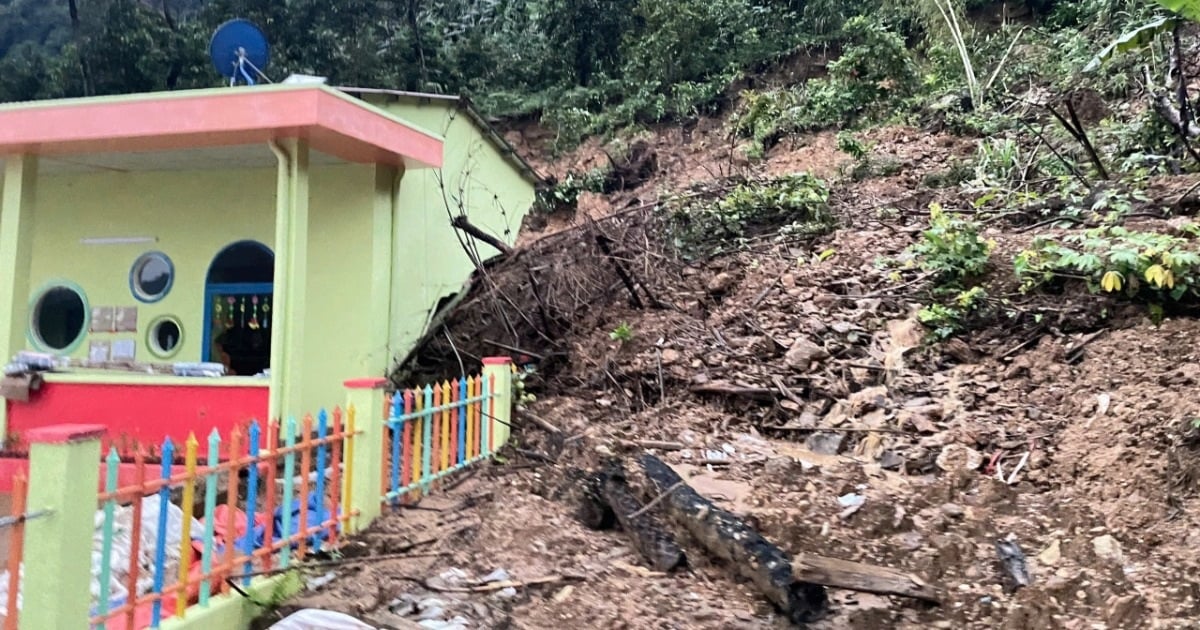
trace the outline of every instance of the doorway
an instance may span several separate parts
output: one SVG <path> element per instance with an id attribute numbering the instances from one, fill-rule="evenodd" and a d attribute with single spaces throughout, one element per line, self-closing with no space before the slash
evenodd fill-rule
<path id="1" fill-rule="evenodd" d="M 270 368 L 271 332 L 276 314 L 273 309 L 274 256 L 271 249 L 258 241 L 239 241 L 224 248 L 216 256 L 211 264 L 206 278 L 203 347 L 202 361 L 224 363 L 228 375 L 255 376 Z"/>

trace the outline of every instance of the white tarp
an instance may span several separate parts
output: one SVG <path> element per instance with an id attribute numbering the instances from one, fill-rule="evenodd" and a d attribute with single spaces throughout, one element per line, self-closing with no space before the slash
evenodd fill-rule
<path id="1" fill-rule="evenodd" d="M 114 513 L 112 554 L 108 559 L 110 570 L 110 609 L 117 607 L 128 599 L 127 585 L 133 536 L 133 506 L 117 506 Z M 152 589 L 154 578 L 154 565 L 161 498 L 156 496 L 142 498 L 137 595 L 144 595 Z M 183 519 L 183 512 L 178 506 L 168 503 L 166 543 L 164 550 L 164 588 L 177 582 Z M 91 565 L 91 595 L 94 614 L 100 595 L 100 573 L 104 562 L 103 543 L 104 509 L 95 512 Z M 0 618 L 7 616 L 8 571 L 4 571 L 0 576 Z M 191 530 L 193 540 L 200 539 L 204 530 L 200 522 L 193 519 Z M 18 592 L 18 611 L 22 604 L 22 593 Z M 36 522 L 26 526 L 36 527 Z"/>

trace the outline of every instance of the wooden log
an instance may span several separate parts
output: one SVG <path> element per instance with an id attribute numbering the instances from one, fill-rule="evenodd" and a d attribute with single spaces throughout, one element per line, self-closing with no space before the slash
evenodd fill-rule
<path id="1" fill-rule="evenodd" d="M 894 569 L 801 553 L 792 563 L 792 571 L 797 580 L 825 586 L 879 594 L 909 597 L 937 605 L 941 605 L 941 596 L 936 589 L 916 576 Z"/>
<path id="2" fill-rule="evenodd" d="M 480 228 L 471 223 L 465 214 L 461 214 L 452 218 L 451 225 L 473 237 L 486 243 L 502 253 L 504 255 L 509 255 L 513 253 L 514 249 L 495 236 L 486 232 Z"/>
<path id="3" fill-rule="evenodd" d="M 595 530 L 604 530 L 611 529 L 617 525 L 616 513 L 604 497 L 605 476 L 599 472 L 585 475 L 581 480 L 580 498 L 577 516 L 584 525 Z"/>
<path id="4" fill-rule="evenodd" d="M 611 508 L 622 528 L 630 537 L 639 551 L 653 570 L 666 573 L 684 565 L 685 553 L 653 511 L 643 509 L 641 504 L 634 495 L 622 474 L 608 474 L 604 480 L 603 497 Z"/>
<path id="5" fill-rule="evenodd" d="M 669 572 L 684 565 L 686 561 L 684 553 L 674 538 L 654 513 L 643 508 L 627 483 L 621 469 L 610 466 L 605 472 L 593 473 L 583 478 L 578 516 L 585 526 L 598 530 L 610 529 L 618 526 L 629 535 L 637 549 L 655 571 Z"/>
<path id="6" fill-rule="evenodd" d="M 765 401 L 774 401 L 780 397 L 780 393 L 774 389 L 762 387 L 742 386 L 724 382 L 714 382 L 696 385 L 690 388 L 691 392 L 697 394 L 720 395 L 732 397 L 742 397 Z"/>
<path id="7" fill-rule="evenodd" d="M 824 586 L 798 581 L 793 573 L 791 557 L 731 513 L 715 505 L 684 482 L 678 474 L 659 458 L 647 454 L 640 457 L 640 463 L 651 486 L 659 495 L 671 491 L 662 503 L 667 514 L 694 537 L 709 553 L 730 563 L 737 573 L 746 578 L 794 623 L 803 625 L 821 618 L 827 610 L 827 595 Z"/>

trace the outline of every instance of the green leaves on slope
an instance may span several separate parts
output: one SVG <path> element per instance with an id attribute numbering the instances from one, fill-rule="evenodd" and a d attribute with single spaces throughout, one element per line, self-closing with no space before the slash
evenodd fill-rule
<path id="1" fill-rule="evenodd" d="M 1179 22 L 1178 17 L 1200 22 L 1200 0 L 1154 0 L 1161 6 L 1177 15 L 1159 18 L 1124 34 L 1101 51 L 1084 68 L 1085 73 L 1094 71 L 1116 54 L 1141 49 L 1150 44 L 1160 34 L 1171 31 Z"/>
<path id="2" fill-rule="evenodd" d="M 1162 17 L 1124 34 L 1099 52 L 1084 68 L 1084 72 L 1092 72 L 1117 54 L 1143 48 L 1148 45 L 1159 35 L 1173 29 L 1179 21 L 1173 17 Z"/>
<path id="3" fill-rule="evenodd" d="M 1156 0 L 1157 3 L 1165 8 L 1178 14 L 1190 20 L 1200 22 L 1200 0 Z"/>

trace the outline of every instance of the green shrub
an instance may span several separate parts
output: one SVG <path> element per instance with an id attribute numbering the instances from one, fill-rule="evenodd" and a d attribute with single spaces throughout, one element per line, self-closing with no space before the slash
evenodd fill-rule
<path id="1" fill-rule="evenodd" d="M 538 213 L 550 213 L 558 211 L 574 209 L 577 205 L 580 194 L 587 192 L 599 193 L 603 191 L 604 183 L 609 171 L 603 168 L 597 168 L 584 173 L 569 172 L 562 181 L 538 191 L 532 210 Z"/>
<path id="2" fill-rule="evenodd" d="M 1105 227 L 1056 239 L 1052 237 L 1037 237 L 1031 247 L 1016 255 L 1014 269 L 1025 291 L 1062 281 L 1081 280 L 1094 293 L 1108 293 L 1158 304 L 1195 298 L 1199 295 L 1197 282 L 1200 271 L 1200 254 L 1191 239 L 1152 232 L 1131 231 L 1122 227 Z"/>
<path id="3" fill-rule="evenodd" d="M 753 140 L 759 153 L 781 136 L 838 126 L 847 127 L 883 120 L 894 116 L 908 98 L 915 94 L 920 85 L 915 63 L 901 35 L 870 18 L 860 16 L 849 19 L 843 29 L 844 51 L 838 59 L 829 64 L 829 77 L 810 80 L 795 88 L 743 93 L 742 107 L 734 116 L 734 131 L 741 137 Z"/>
<path id="4" fill-rule="evenodd" d="M 936 340 L 946 340 L 969 329 L 974 320 L 979 318 L 985 310 L 988 296 L 984 287 L 977 286 L 970 289 L 958 292 L 949 303 L 932 303 L 921 308 L 918 312 L 918 320 L 931 330 L 932 337 Z"/>
<path id="5" fill-rule="evenodd" d="M 677 198 L 667 202 L 672 236 L 676 247 L 687 256 L 711 255 L 737 246 L 747 237 L 759 235 L 788 225 L 790 235 L 825 233 L 832 227 L 832 218 L 828 210 L 829 191 L 820 179 L 807 173 L 799 173 L 764 182 L 747 182 L 738 185 L 717 200 L 695 197 Z"/>
<path id="6" fill-rule="evenodd" d="M 922 270 L 932 274 L 939 284 L 957 286 L 981 275 L 986 268 L 995 244 L 982 238 L 979 233 L 979 227 L 976 222 L 955 217 L 946 213 L 938 203 L 930 205 L 930 228 L 922 233 L 921 241 L 909 248 L 908 253 Z"/>

